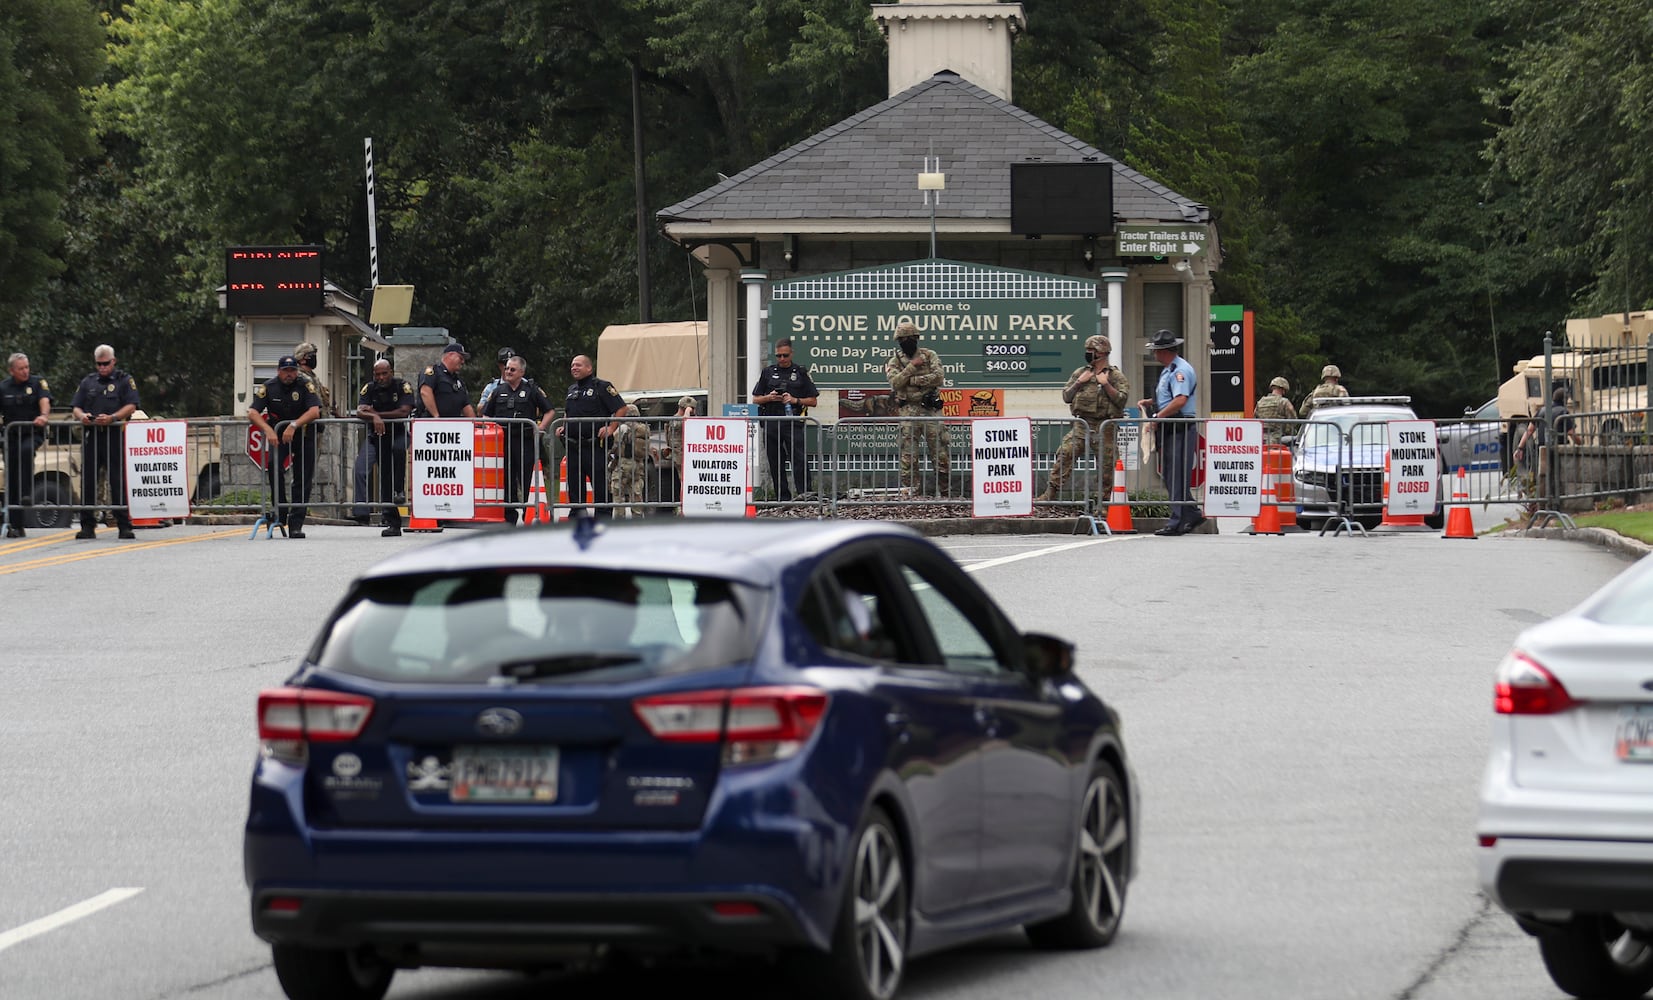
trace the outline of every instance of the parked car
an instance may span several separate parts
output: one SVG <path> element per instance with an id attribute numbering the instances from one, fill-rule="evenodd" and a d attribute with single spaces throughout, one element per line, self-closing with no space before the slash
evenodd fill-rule
<path id="1" fill-rule="evenodd" d="M 1653 756 L 1653 560 L 1642 559 L 1571 611 L 1522 633 L 1496 671 L 1491 749 L 1481 789 L 1478 822 L 1480 882 L 1484 892 L 1536 940 L 1545 965 L 1556 986 L 1577 997 L 1631 998 L 1653 990 Z"/>
<path id="2" fill-rule="evenodd" d="M 379 998 L 396 968 L 426 965 L 539 969 L 571 955 L 689 949 L 774 956 L 819 996 L 889 1000 L 911 957 L 1019 926 L 1040 946 L 1106 946 L 1118 931 L 1136 861 L 1138 793 L 1115 712 L 1078 679 L 1070 644 L 1019 629 L 949 556 L 911 530 L 878 522 L 631 523 L 600 528 L 583 519 L 575 527 L 487 534 L 440 543 L 393 558 L 355 581 L 288 683 L 258 697 L 259 755 L 243 845 L 254 932 L 271 944 L 276 972 L 289 998 Z"/>
<path id="3" fill-rule="evenodd" d="M 1375 396 L 1371 397 L 1337 397 L 1321 399 L 1307 422 L 1297 428 L 1298 433 L 1281 439 L 1293 450 L 1293 474 L 1298 523 L 1308 530 L 1320 530 L 1330 518 L 1345 516 L 1370 528 L 1382 522 L 1384 501 L 1384 461 L 1388 450 L 1387 421 L 1418 419 L 1407 396 Z M 1437 496 L 1434 511 L 1425 516 L 1425 525 L 1438 529 L 1445 523 L 1439 500 L 1439 464 L 1437 460 Z"/>
<path id="4" fill-rule="evenodd" d="M 1450 474 L 1461 468 L 1469 472 L 1489 470 L 1501 472 L 1508 468 L 1514 444 L 1507 424 L 1499 418 L 1499 401 L 1495 398 L 1477 407 L 1466 407 L 1463 420 L 1438 423 L 1437 438 L 1443 468 Z"/>

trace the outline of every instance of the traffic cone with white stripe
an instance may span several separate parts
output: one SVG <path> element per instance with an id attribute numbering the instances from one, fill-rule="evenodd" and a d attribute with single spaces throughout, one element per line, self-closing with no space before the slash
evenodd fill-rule
<path id="1" fill-rule="evenodd" d="M 531 482 L 523 519 L 525 524 L 545 524 L 551 521 L 542 464 L 538 459 Z"/>
<path id="2" fill-rule="evenodd" d="M 1447 515 L 1443 538 L 1462 538 L 1473 539 L 1477 537 L 1474 530 L 1471 512 L 1469 508 L 1465 469 L 1461 465 L 1458 470 L 1452 496 L 1452 504 Z"/>
<path id="3" fill-rule="evenodd" d="M 1134 524 L 1127 492 L 1124 483 L 1124 468 L 1122 459 L 1116 460 L 1113 489 L 1107 515 L 1106 523 L 1111 533 L 1135 533 Z"/>

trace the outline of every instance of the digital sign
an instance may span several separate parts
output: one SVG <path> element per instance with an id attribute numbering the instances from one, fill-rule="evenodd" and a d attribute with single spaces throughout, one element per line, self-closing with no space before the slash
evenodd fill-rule
<path id="1" fill-rule="evenodd" d="M 1113 200 L 1113 166 L 1106 162 L 1015 162 L 1010 165 L 1011 232 L 1015 234 L 1105 236 L 1114 233 Z"/>
<path id="2" fill-rule="evenodd" d="M 313 315 L 322 312 L 324 287 L 323 268 L 323 249 L 320 245 L 274 247 L 240 246 L 227 248 L 225 262 L 226 288 L 226 310 L 230 315 L 249 316 Z"/>

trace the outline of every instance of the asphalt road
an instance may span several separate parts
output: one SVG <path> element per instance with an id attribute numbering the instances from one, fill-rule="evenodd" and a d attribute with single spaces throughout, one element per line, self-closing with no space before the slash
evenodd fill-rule
<path id="1" fill-rule="evenodd" d="M 1391 998 L 1395 1000 L 1547 1000 L 1556 996 L 1529 941 L 1477 894 L 1472 817 L 1488 727 L 1492 669 L 1518 630 L 1573 605 L 1625 565 L 1589 545 L 1529 539 L 1444 540 L 1434 533 L 1355 537 L 1222 535 L 1177 538 L 959 537 L 942 540 L 1025 628 L 1061 633 L 1079 642 L 1085 679 L 1124 710 L 1127 743 L 1143 788 L 1142 868 L 1116 945 L 1098 953 L 1038 954 L 1017 934 L 914 963 L 903 997 L 914 998 Z M 252 707 L 258 689 L 280 683 L 351 574 L 421 536 L 381 540 L 376 529 L 317 526 L 306 541 L 247 540 L 247 529 L 175 528 L 141 532 L 137 542 L 76 542 L 60 531 L 0 544 L 0 673 L 0 998 L 241 999 L 281 997 L 265 947 L 249 933 L 239 835 L 256 738 Z M 537 980 L 453 970 L 399 973 L 391 997 L 460 1000 L 719 992 L 732 997 L 783 996 L 774 976 L 745 966 Z"/>

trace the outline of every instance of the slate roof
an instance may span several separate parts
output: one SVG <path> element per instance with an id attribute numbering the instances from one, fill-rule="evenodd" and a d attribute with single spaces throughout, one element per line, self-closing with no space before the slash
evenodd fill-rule
<path id="1" fill-rule="evenodd" d="M 932 148 L 947 179 L 937 218 L 1007 220 L 1010 215 L 1010 163 L 1034 158 L 1046 162 L 1080 162 L 1090 158 L 1115 164 L 1114 213 L 1119 219 L 1184 223 L 1209 221 L 1209 209 L 1126 167 L 1087 144 L 946 70 L 818 133 L 732 177 L 658 212 L 660 223 L 716 221 L 930 219 L 915 180 Z"/>

